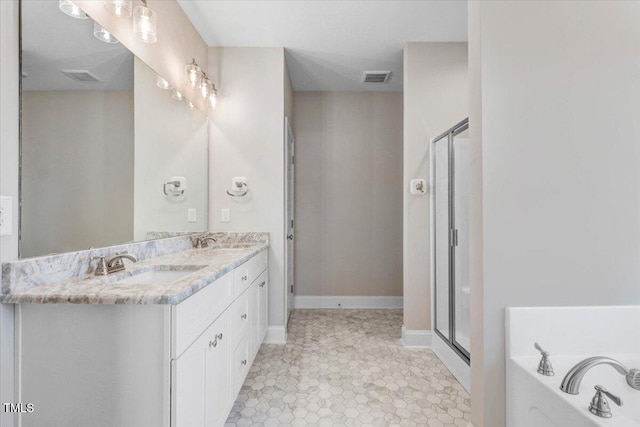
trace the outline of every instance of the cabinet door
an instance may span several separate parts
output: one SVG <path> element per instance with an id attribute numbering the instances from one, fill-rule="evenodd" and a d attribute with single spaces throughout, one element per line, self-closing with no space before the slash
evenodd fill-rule
<path id="1" fill-rule="evenodd" d="M 203 344 L 202 340 L 199 339 L 177 359 L 172 360 L 172 385 L 171 389 L 172 413 L 172 427 L 194 427 L 205 426 L 205 398 L 206 380 L 205 376 L 207 349 Z"/>
<path id="2" fill-rule="evenodd" d="M 259 292 L 258 296 L 259 328 L 259 340 L 258 348 L 262 342 L 265 338 L 267 332 L 268 326 L 268 271 L 265 271 L 258 281 L 258 288 Z"/>
<path id="3" fill-rule="evenodd" d="M 233 391 L 231 361 L 231 316 L 232 310 L 228 309 L 212 325 L 205 334 L 208 338 L 206 357 L 206 427 L 218 427 L 224 425 L 232 405 Z"/>

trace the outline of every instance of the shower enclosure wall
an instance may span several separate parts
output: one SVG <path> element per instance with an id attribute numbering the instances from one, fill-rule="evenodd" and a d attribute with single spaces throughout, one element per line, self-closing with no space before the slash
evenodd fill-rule
<path id="1" fill-rule="evenodd" d="M 434 350 L 438 353 L 448 353 L 449 360 L 453 354 L 452 363 L 457 364 L 457 369 L 450 368 L 455 375 L 457 371 L 467 371 L 462 374 L 468 377 L 468 368 L 470 361 L 470 302 L 468 233 L 469 227 L 469 210 L 468 203 L 469 175 L 468 154 L 469 142 L 466 137 L 469 119 L 465 119 L 432 141 L 431 148 L 432 253 L 434 308 L 434 324 L 435 338 L 441 345 L 440 352 L 434 342 Z"/>

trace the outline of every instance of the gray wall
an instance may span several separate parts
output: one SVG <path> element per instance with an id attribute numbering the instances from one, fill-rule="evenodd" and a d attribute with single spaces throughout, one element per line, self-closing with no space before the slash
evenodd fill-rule
<path id="1" fill-rule="evenodd" d="M 133 239 L 133 200 L 134 104 L 133 91 L 24 91 L 22 99 L 23 123 L 22 144 L 23 166 L 21 257 L 26 257 L 65 252 L 126 242 Z"/>
<path id="2" fill-rule="evenodd" d="M 296 295 L 327 296 L 402 296 L 402 98 L 402 93 L 383 92 L 295 92 L 294 97 L 295 133 L 296 193 L 295 206 L 296 218 L 295 277 Z"/>
<path id="3" fill-rule="evenodd" d="M 404 325 L 408 330 L 431 331 L 431 291 L 430 202 L 429 193 L 423 196 L 414 196 L 409 193 L 410 179 L 423 178 L 429 182 L 429 141 L 468 116 L 469 112 L 469 97 L 467 43 L 444 43 L 411 42 L 405 46 L 404 56 L 404 179 L 402 188 L 404 196 L 403 218 L 404 222 L 403 239 L 404 256 L 403 265 L 404 289 Z"/>
<path id="4" fill-rule="evenodd" d="M 0 1 L 0 127 L 0 194 L 4 196 L 11 196 L 13 200 L 13 235 L 0 237 L 0 261 L 5 262 L 17 259 L 18 255 L 18 225 L 19 221 L 18 202 L 19 134 L 19 34 L 18 1 Z M 12 304 L 0 304 L 0 402 L 14 402 L 14 308 Z M 12 425 L 13 418 L 11 414 L 0 411 L 0 425 Z"/>
<path id="5" fill-rule="evenodd" d="M 474 131 L 471 144 L 481 144 L 482 172 L 471 179 L 482 181 L 482 224 L 482 243 L 471 255 L 482 262 L 482 270 L 473 269 L 472 297 L 483 301 L 474 307 L 474 318 L 482 318 L 483 326 L 474 329 L 472 359 L 481 358 L 472 365 L 473 424 L 477 427 L 505 427 L 504 308 L 511 306 L 615 305 L 640 304 L 640 82 L 640 2 L 498 1 L 477 3 L 470 8 L 472 24 L 473 92 L 482 102 L 473 101 L 472 127 L 481 122 L 480 140 Z"/>

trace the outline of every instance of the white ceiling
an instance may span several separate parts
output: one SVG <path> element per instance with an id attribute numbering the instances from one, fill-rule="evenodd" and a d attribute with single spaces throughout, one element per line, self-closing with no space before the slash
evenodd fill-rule
<path id="1" fill-rule="evenodd" d="M 67 16 L 58 9 L 58 1 L 50 0 L 22 0 L 22 69 L 27 75 L 23 80 L 23 90 L 133 90 L 133 54 L 121 44 L 108 44 L 100 41 L 93 36 L 93 23 L 91 19 L 81 20 Z M 61 69 L 89 70 L 103 81 L 102 83 L 91 83 L 74 81 L 62 73 Z"/>
<path id="2" fill-rule="evenodd" d="M 397 0 L 393 1 L 295 0 L 283 1 L 177 0 L 208 46 L 261 47 L 282 46 L 286 48 L 286 57 L 294 91 L 402 91 L 403 48 L 408 41 L 467 41 L 467 0 L 421 1 Z M 389 83 L 381 85 L 365 85 L 361 83 L 362 72 L 389 70 L 394 73 Z"/>

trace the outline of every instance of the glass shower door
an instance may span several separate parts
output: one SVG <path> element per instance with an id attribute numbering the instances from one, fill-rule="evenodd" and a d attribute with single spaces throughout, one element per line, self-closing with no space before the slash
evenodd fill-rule
<path id="1" fill-rule="evenodd" d="M 468 154 L 469 142 L 466 136 L 469 121 L 465 120 L 454 127 L 433 141 L 431 154 L 432 162 L 432 190 L 433 250 L 435 314 L 435 331 L 466 362 L 470 362 L 470 309 L 469 254 L 468 234 L 469 226 L 469 175 Z"/>

